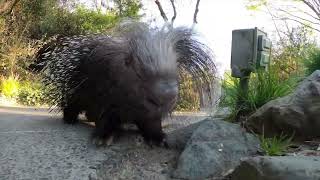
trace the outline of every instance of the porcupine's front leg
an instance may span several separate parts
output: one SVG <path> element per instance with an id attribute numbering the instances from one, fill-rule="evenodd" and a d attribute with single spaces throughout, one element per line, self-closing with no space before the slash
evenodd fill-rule
<path id="1" fill-rule="evenodd" d="M 164 132 L 162 130 L 161 122 L 161 118 L 158 118 L 154 119 L 145 119 L 142 121 L 136 121 L 136 123 L 143 136 L 145 141 L 148 145 L 152 147 L 152 145 L 163 146 L 167 148 L 168 148 L 168 145 L 166 141 L 166 136 Z"/>
<path id="2" fill-rule="evenodd" d="M 91 122 L 96 122 L 100 117 L 102 113 L 102 111 L 100 110 L 95 106 L 92 105 L 90 106 L 86 109 L 85 115 L 88 121 Z"/>
<path id="3" fill-rule="evenodd" d="M 78 116 L 81 110 L 80 109 L 77 105 L 73 104 L 69 104 L 71 105 L 68 105 L 64 107 L 63 108 L 63 121 L 68 124 L 74 124 L 78 122 L 79 120 L 78 121 Z"/>
<path id="4" fill-rule="evenodd" d="M 104 111 L 106 112 L 102 112 L 99 118 L 95 121 L 95 125 L 96 127 L 93 134 L 93 143 L 98 146 L 105 145 L 109 146 L 110 145 L 113 143 L 113 139 L 116 134 L 119 130 L 120 126 L 120 121 L 119 116 L 115 113 L 111 111 Z"/>

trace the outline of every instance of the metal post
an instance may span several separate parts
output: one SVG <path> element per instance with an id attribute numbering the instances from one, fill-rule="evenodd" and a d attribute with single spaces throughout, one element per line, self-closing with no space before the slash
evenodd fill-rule
<path id="1" fill-rule="evenodd" d="M 248 99 L 249 81 L 251 72 L 250 71 L 245 73 L 244 72 L 244 76 L 240 77 L 240 84 L 239 84 L 241 89 L 241 93 L 238 97 L 237 108 L 239 111 L 237 114 L 237 121 L 241 120 L 239 118 L 244 114 L 246 110 L 243 108 L 245 104 L 247 99 Z"/>

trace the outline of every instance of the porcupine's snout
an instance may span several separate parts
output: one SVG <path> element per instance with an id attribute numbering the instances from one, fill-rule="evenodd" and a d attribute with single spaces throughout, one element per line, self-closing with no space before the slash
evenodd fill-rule
<path id="1" fill-rule="evenodd" d="M 175 80 L 171 80 L 169 81 L 161 81 L 155 82 L 153 89 L 154 95 L 155 95 L 154 100 L 155 102 L 154 103 L 158 104 L 161 108 L 163 110 L 168 111 L 172 109 L 177 99 L 178 93 L 178 88 L 177 81 Z"/>
<path id="2" fill-rule="evenodd" d="M 176 98 L 178 94 L 178 89 L 177 82 L 175 81 L 163 82 L 159 81 L 161 82 L 158 82 L 156 86 L 157 86 L 159 97 L 160 102 L 161 104 L 165 104 L 170 102 L 176 99 Z"/>

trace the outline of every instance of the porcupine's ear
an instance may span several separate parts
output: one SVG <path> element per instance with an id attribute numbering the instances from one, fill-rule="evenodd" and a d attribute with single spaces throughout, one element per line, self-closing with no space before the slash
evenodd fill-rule
<path id="1" fill-rule="evenodd" d="M 188 28 L 177 28 L 173 29 L 175 36 L 175 49 L 178 53 L 178 57 L 177 62 L 178 62 L 179 74 L 186 73 L 190 74 L 192 78 L 198 87 L 205 88 L 207 92 L 207 96 L 213 101 L 214 97 L 213 96 L 214 93 L 209 91 L 213 91 L 213 81 L 216 75 L 216 68 L 214 60 L 214 56 L 212 50 L 206 45 L 199 40 L 197 35 L 192 29 Z"/>

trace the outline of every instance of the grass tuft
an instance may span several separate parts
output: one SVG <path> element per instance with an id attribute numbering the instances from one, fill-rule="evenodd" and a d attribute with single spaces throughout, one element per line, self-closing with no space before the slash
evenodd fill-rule
<path id="1" fill-rule="evenodd" d="M 224 96 L 222 100 L 220 105 L 230 107 L 232 112 L 228 119 L 228 120 L 233 121 L 238 121 L 237 117 L 239 113 L 249 115 L 268 102 L 277 98 L 282 97 L 290 93 L 297 84 L 297 78 L 292 78 L 284 80 L 282 79 L 277 71 L 271 69 L 268 72 L 260 71 L 251 74 L 249 83 L 249 87 L 247 96 L 240 87 L 240 82 L 238 78 L 232 77 L 228 74 L 222 84 L 224 91 Z M 237 103 L 240 98 L 243 103 L 240 107 Z"/>
<path id="2" fill-rule="evenodd" d="M 275 136 L 271 138 L 267 138 L 262 135 L 260 136 L 261 146 L 261 147 L 268 156 L 280 156 L 284 154 L 287 150 L 290 145 L 292 145 L 292 141 L 293 135 L 289 137 L 285 135 L 281 134 L 280 136 Z"/>

